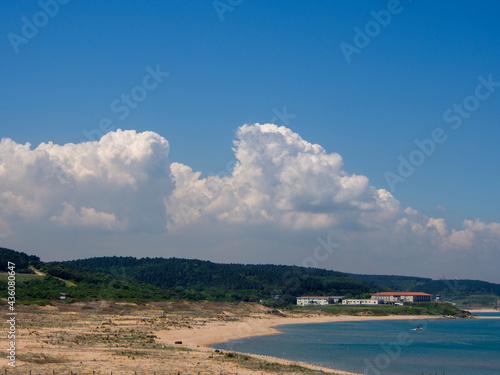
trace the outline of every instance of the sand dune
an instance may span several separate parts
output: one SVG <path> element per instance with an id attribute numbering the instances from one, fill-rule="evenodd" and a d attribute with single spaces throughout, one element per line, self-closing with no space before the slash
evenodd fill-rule
<path id="1" fill-rule="evenodd" d="M 52 306 L 18 306 L 16 342 L 16 369 L 7 366 L 8 360 L 4 357 L 0 359 L 1 372 L 6 369 L 11 373 L 27 374 L 31 370 L 35 373 L 46 373 L 67 374 L 72 373 L 121 374 L 168 374 L 232 374 L 245 375 L 260 374 L 267 375 L 294 372 L 313 374 L 310 370 L 341 374 L 351 373 L 271 357 L 242 354 L 217 353 L 207 345 L 239 338 L 280 333 L 275 326 L 288 324 L 362 320 L 397 319 L 408 319 L 408 316 L 377 317 L 357 316 L 329 316 L 314 314 L 288 313 L 284 316 L 271 315 L 266 307 L 255 304 L 219 304 L 208 302 L 191 303 L 177 302 L 152 303 L 145 305 L 111 303 L 104 301 L 71 304 L 57 303 Z M 302 370 L 291 366 L 303 366 Z"/>

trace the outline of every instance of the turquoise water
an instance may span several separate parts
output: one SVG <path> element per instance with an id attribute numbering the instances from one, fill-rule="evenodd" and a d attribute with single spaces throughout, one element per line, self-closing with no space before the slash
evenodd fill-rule
<path id="1" fill-rule="evenodd" d="M 373 375 L 417 375 L 435 373 L 450 375 L 500 375 L 500 319 L 439 319 L 437 320 L 413 320 L 340 322 L 315 324 L 288 325 L 279 327 L 283 334 L 243 339 L 213 346 L 218 349 L 267 355 L 322 365 L 333 368 Z M 419 324 L 423 326 L 422 332 L 411 329 Z"/>
<path id="2" fill-rule="evenodd" d="M 500 317 L 500 312 L 476 312 L 472 314 L 483 317 Z"/>

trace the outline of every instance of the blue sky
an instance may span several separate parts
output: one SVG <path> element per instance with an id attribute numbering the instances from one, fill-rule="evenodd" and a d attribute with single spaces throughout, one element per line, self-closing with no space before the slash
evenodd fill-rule
<path id="1" fill-rule="evenodd" d="M 20 144 L 30 142 L 34 150 L 40 143 L 77 144 L 88 141 L 83 132 L 96 130 L 104 117 L 113 121 L 108 130 L 152 131 L 169 141 L 168 161 L 180 163 L 202 173 L 201 178 L 223 171 L 236 160 L 232 144 L 240 125 L 273 123 L 286 127 L 309 143 L 322 145 L 327 154 L 341 154 L 346 173 L 366 176 L 375 188 L 389 190 L 402 207 L 411 207 L 427 217 L 444 218 L 449 230 L 461 230 L 463 221 L 500 222 L 498 208 L 500 203 L 499 150 L 500 89 L 481 89 L 488 99 L 468 99 L 482 82 L 478 77 L 500 83 L 500 30 L 497 19 L 500 6 L 496 2 L 408 1 L 235 1 L 148 2 L 130 1 L 70 1 L 66 4 L 43 1 L 2 2 L 3 21 L 0 26 L 2 65 L 0 99 L 2 105 L 1 136 Z M 430 153 L 408 178 L 390 188 L 386 172 L 397 173 L 400 155 L 407 160 L 417 147 L 413 141 L 428 139 L 436 128 L 442 128 L 447 138 Z M 158 68 L 170 74 L 146 93 L 146 97 L 121 120 L 110 104 L 140 85 L 150 69 Z M 365 31 L 374 21 L 373 11 L 380 15 L 390 8 L 398 9 L 385 26 L 379 26 L 368 45 L 346 59 L 340 43 L 355 45 L 356 26 Z M 43 3 L 54 13 L 27 43 L 12 43 L 13 34 L 23 37 L 24 20 L 43 22 Z M 442 119 L 444 112 L 465 101 L 470 110 L 458 129 Z M 21 234 L 11 226 L 12 233 L 3 243 L 34 248 L 35 244 L 15 239 Z M 457 266 L 453 276 L 472 276 Z M 151 241 L 152 252 L 158 254 L 158 239 Z M 210 255 L 185 253 L 189 256 L 211 259 Z M 279 117 L 285 108 L 290 117 Z M 116 243 L 108 237 L 102 244 Z"/>

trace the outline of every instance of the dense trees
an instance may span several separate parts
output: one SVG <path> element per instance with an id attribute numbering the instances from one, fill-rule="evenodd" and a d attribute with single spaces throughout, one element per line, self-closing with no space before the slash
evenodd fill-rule
<path id="1" fill-rule="evenodd" d="M 500 284 L 495 284 L 483 281 L 475 280 L 433 280 L 417 287 L 415 291 L 419 291 L 432 294 L 455 295 L 485 294 L 494 294 L 500 296 Z"/>
<path id="2" fill-rule="evenodd" d="M 294 266 L 266 265 L 219 264 L 208 261 L 172 258 L 102 257 L 62 262 L 41 262 L 38 257 L 0 247 L 0 271 L 5 271 L 8 261 L 16 263 L 17 281 L 16 298 L 21 302 L 32 302 L 57 299 L 61 293 L 68 293 L 72 299 L 109 299 L 139 301 L 174 299 L 222 301 L 236 301 L 257 302 L 263 300 L 270 305 L 281 306 L 295 303 L 295 297 L 302 295 L 341 295 L 351 298 L 364 298 L 375 292 L 391 290 L 400 291 L 420 291 L 448 298 L 455 296 L 466 296 L 476 294 L 500 295 L 500 285 L 474 280 L 435 280 L 417 277 L 349 274 L 327 270 Z M 7 274 L 0 274 L 0 296 L 5 297 Z M 48 276 L 21 275 L 32 271 L 27 266 L 34 266 Z"/>
<path id="3" fill-rule="evenodd" d="M 357 279 L 367 282 L 371 282 L 388 288 L 392 290 L 399 291 L 417 291 L 416 288 L 429 282 L 433 281 L 432 279 L 419 277 L 407 276 L 383 275 L 370 275 L 352 274 L 348 274 Z"/>
<path id="4" fill-rule="evenodd" d="M 120 277 L 136 280 L 164 288 L 172 288 L 182 294 L 188 295 L 192 299 L 205 299 L 231 301 L 239 300 L 248 301 L 254 301 L 262 299 L 269 299 L 276 303 L 285 303 L 293 300 L 296 296 L 304 294 L 323 295 L 343 295 L 356 296 L 382 289 L 376 285 L 357 280 L 343 273 L 333 271 L 293 266 L 263 265 L 221 264 L 206 261 L 172 258 L 168 259 L 160 258 L 146 258 L 138 259 L 131 257 L 119 257 L 115 256 L 85 259 L 63 263 L 95 271 L 104 272 Z"/>
<path id="5" fill-rule="evenodd" d="M 6 272 L 8 262 L 14 263 L 16 267 L 16 272 L 29 273 L 33 273 L 33 271 L 27 267 L 31 265 L 40 263 L 40 258 L 36 256 L 31 255 L 27 255 L 26 253 L 16 251 L 0 247 L 0 272 Z"/>

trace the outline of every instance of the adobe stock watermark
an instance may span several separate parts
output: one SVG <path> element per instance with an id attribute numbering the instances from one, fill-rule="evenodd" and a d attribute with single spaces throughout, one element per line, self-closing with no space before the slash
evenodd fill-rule
<path id="1" fill-rule="evenodd" d="M 385 171 L 384 176 L 391 192 L 395 192 L 397 184 L 405 182 L 415 172 L 417 167 L 421 166 L 425 161 L 429 157 L 436 151 L 438 145 L 444 143 L 448 138 L 447 131 L 441 127 L 436 127 L 431 132 L 429 137 L 422 140 L 416 139 L 414 141 L 416 148 L 411 151 L 407 157 L 400 155 L 398 157 L 399 164 L 395 172 Z M 480 75 L 477 79 L 479 83 L 476 87 L 473 94 L 465 97 L 461 103 L 455 103 L 448 109 L 444 111 L 442 118 L 445 123 L 451 124 L 450 128 L 454 131 L 458 130 L 462 125 L 464 120 L 468 119 L 472 114 L 480 108 L 480 103 L 488 99 L 496 90 L 500 86 L 500 82 L 494 81 L 491 73 L 485 78 Z"/>
<path id="2" fill-rule="evenodd" d="M 281 113 L 277 108 L 273 108 L 273 113 L 276 115 L 272 117 L 270 123 L 275 124 L 279 120 L 283 125 L 287 126 L 290 124 L 290 120 L 296 118 L 296 114 L 289 114 L 287 111 L 287 107 L 285 106 L 284 105 Z"/>
<path id="3" fill-rule="evenodd" d="M 38 3 L 40 10 L 35 13 L 30 17 L 23 16 L 21 19 L 22 25 L 20 29 L 20 33 L 8 32 L 7 37 L 15 53 L 19 53 L 19 47 L 23 44 L 27 44 L 38 34 L 40 30 L 48 24 L 50 19 L 55 17 L 59 13 L 61 5 L 67 5 L 71 0 L 40 0 Z"/>
<path id="4" fill-rule="evenodd" d="M 364 368 L 363 373 L 369 375 L 382 375 L 386 369 L 396 362 L 401 355 L 404 349 L 412 345 L 414 341 L 410 334 L 405 331 L 401 331 L 393 341 L 387 344 L 380 344 L 381 351 L 371 359 L 364 359 L 365 368 Z M 421 330 L 425 331 L 428 327 L 428 319 L 415 317 L 408 320 L 409 328 L 419 326 Z M 441 315 L 444 310 L 438 307 L 436 308 L 432 308 L 428 311 L 431 314 Z"/>
<path id="5" fill-rule="evenodd" d="M 154 90 L 168 77 L 170 73 L 164 72 L 160 69 L 160 64 L 156 64 L 155 69 L 148 65 L 145 69 L 147 73 L 142 79 L 140 83 L 132 88 L 129 92 L 121 94 L 121 96 L 110 103 L 110 111 L 115 114 L 118 120 L 125 120 L 130 114 L 132 110 L 138 108 L 139 104 L 148 98 L 149 92 Z M 89 130 L 83 129 L 82 133 L 88 141 L 98 141 L 104 134 L 118 129 L 111 117 L 102 117 L 96 128 Z M 69 186 L 73 186 L 73 182 L 66 172 L 62 165 L 58 163 L 54 163 L 52 167 L 55 177 L 62 183 Z"/>
<path id="6" fill-rule="evenodd" d="M 186 224 L 190 223 L 194 214 L 199 210 L 205 208 L 222 194 L 225 188 L 231 190 L 233 187 L 226 183 L 225 179 L 231 176 L 237 161 L 234 159 L 226 163 L 226 169 L 216 173 L 210 172 L 208 173 L 209 177 L 213 177 L 205 185 L 208 195 L 203 192 L 198 188 L 194 187 L 190 188 L 187 193 L 190 198 L 191 204 L 180 203 L 178 208 L 183 219 Z M 274 115 L 269 122 L 275 124 L 288 126 L 291 120 L 296 118 L 297 114 L 288 113 L 286 106 L 283 106 L 281 111 L 275 106 L 272 111 Z M 266 141 L 266 134 L 258 131 L 257 135 L 258 143 L 263 145 Z"/>
<path id="7" fill-rule="evenodd" d="M 318 268 L 320 263 L 325 261 L 334 254 L 335 250 L 339 248 L 340 244 L 333 242 L 332 241 L 331 235 L 326 236 L 326 240 L 318 236 L 316 239 L 318 245 L 314 248 L 312 256 L 308 256 L 303 260 L 302 265 L 304 267 L 309 267 Z"/>
<path id="8" fill-rule="evenodd" d="M 340 248 L 340 244 L 332 241 L 332 237 L 330 234 L 324 238 L 318 236 L 316 239 L 316 245 L 312 251 L 312 254 L 305 257 L 301 263 L 301 266 L 307 268 L 319 268 L 321 263 L 326 262 L 330 257 L 334 255 L 336 249 Z M 297 272 L 284 272 L 282 280 L 282 284 L 286 286 L 289 293 L 296 293 L 300 288 L 302 284 L 302 280 L 305 276 L 304 274 Z"/>
<path id="9" fill-rule="evenodd" d="M 404 349 L 412 345 L 414 341 L 408 332 L 402 330 L 393 341 L 387 344 L 380 344 L 381 352 L 371 359 L 364 359 L 365 367 L 363 373 L 369 375 L 380 375 L 384 374 L 384 371 L 400 357 Z M 417 316 L 408 320 L 409 326 L 411 329 L 417 325 L 420 329 L 425 331 L 428 327 L 429 320 Z M 429 310 L 429 314 L 440 316 L 443 314 L 444 310 L 443 306 L 446 305 L 441 303 L 436 305 Z M 454 293 L 456 289 L 460 289 L 457 283 L 455 285 L 447 284 L 445 285 Z"/>
<path id="10" fill-rule="evenodd" d="M 154 69 L 150 65 L 145 68 L 147 74 L 142 78 L 141 83 L 135 86 L 128 93 L 122 93 L 120 97 L 114 100 L 110 104 L 110 111 L 116 115 L 119 120 L 125 120 L 130 114 L 132 110 L 137 108 L 148 96 L 150 92 L 154 90 L 168 77 L 170 73 L 161 71 L 158 63 Z M 90 141 L 99 140 L 104 134 L 117 129 L 117 128 L 112 119 L 108 117 L 103 117 L 99 122 L 98 127 L 89 131 L 85 130 L 82 131 L 83 135 Z"/>
<path id="11" fill-rule="evenodd" d="M 404 9 L 400 1 L 398 0 L 389 0 L 385 9 L 379 11 L 371 10 L 370 13 L 372 19 L 366 23 L 363 29 L 357 26 L 353 28 L 355 33 L 352 44 L 341 42 L 339 46 L 348 64 L 351 64 L 353 54 L 359 55 L 362 51 L 364 49 L 369 46 L 373 39 L 380 35 L 380 34 L 384 28 L 388 27 L 392 20 L 393 16 L 400 14 Z"/>
<path id="12" fill-rule="evenodd" d="M 369 375 L 379 375 L 383 374 L 383 370 L 387 369 L 397 358 L 399 358 L 402 352 L 403 348 L 408 346 L 412 344 L 413 340 L 407 332 L 400 332 L 394 341 L 388 344 L 380 344 L 382 351 L 372 359 L 364 359 L 365 367 L 362 373 Z"/>
<path id="13" fill-rule="evenodd" d="M 8 237 L 8 234 L 6 233 L 0 233 L 0 243 L 1 245 L 2 241 Z"/>
<path id="14" fill-rule="evenodd" d="M 220 22 L 224 21 L 224 14 L 227 12 L 233 12 L 237 6 L 241 4 L 243 0 L 213 0 L 212 4 L 219 18 Z"/>
<path id="15" fill-rule="evenodd" d="M 457 280 L 451 280 L 443 279 L 441 280 L 445 285 L 444 289 L 440 291 L 440 298 L 441 302 L 446 302 L 445 299 L 448 298 L 454 299 L 463 295 L 465 291 L 465 287 Z"/>
<path id="16" fill-rule="evenodd" d="M 404 348 L 410 346 L 414 342 L 409 333 L 405 331 L 401 331 L 393 342 L 386 344 L 381 344 L 381 352 L 371 360 L 365 359 L 364 361 L 365 365 L 364 374 L 371 375 L 382 375 L 386 369 L 400 357 Z M 464 286 L 460 284 L 459 280 L 448 280 L 444 279 L 445 288 L 440 293 L 441 296 L 450 295 L 450 296 L 459 297 L 463 294 Z M 429 316 L 427 319 L 418 316 L 408 319 L 409 329 L 419 325 L 424 332 L 428 327 L 429 321 Z M 442 316 L 446 310 L 445 305 L 449 303 L 441 300 L 441 302 L 431 306 L 428 312 L 429 315 Z"/>
<path id="17" fill-rule="evenodd" d="M 329 233 L 326 237 L 317 236 L 316 241 L 316 245 L 312 251 L 305 257 L 301 263 L 302 267 L 308 267 L 319 268 L 320 264 L 324 262 L 331 257 L 340 246 L 340 244 L 333 241 L 332 237 Z M 286 288 L 285 291 L 290 294 L 298 292 L 303 283 L 304 278 L 308 276 L 301 272 L 287 271 L 283 275 L 281 284 Z M 254 321 L 250 321 L 236 327 L 236 336 L 239 338 L 244 338 L 253 333 L 256 328 L 260 328 L 260 326 L 256 326 Z M 227 343 L 229 350 L 234 351 L 234 340 Z M 284 290 L 275 290 L 274 293 L 282 294 Z"/>

